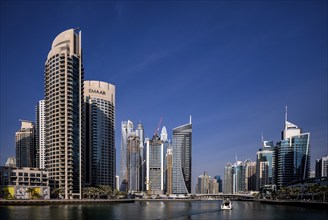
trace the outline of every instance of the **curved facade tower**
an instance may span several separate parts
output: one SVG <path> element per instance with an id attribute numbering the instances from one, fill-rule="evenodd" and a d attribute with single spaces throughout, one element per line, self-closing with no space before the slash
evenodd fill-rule
<path id="1" fill-rule="evenodd" d="M 173 129 L 172 147 L 173 149 L 173 163 L 172 192 L 175 194 L 182 194 L 191 193 L 191 176 L 192 166 L 191 168 L 192 162 L 192 125 L 191 118 L 189 124 L 183 125 Z"/>
<path id="2" fill-rule="evenodd" d="M 115 170 L 116 153 L 115 148 L 115 86 L 106 82 L 96 81 L 84 81 L 85 116 L 85 161 L 86 169 L 85 182 L 89 185 L 105 185 L 109 186 L 113 189 L 115 189 L 115 179 L 116 175 Z"/>
<path id="3" fill-rule="evenodd" d="M 83 92 L 83 85 L 84 73 L 82 61 L 81 44 L 81 32 L 77 32 L 73 29 L 69 29 L 59 34 L 53 41 L 52 46 L 45 63 L 45 71 L 44 76 L 45 116 L 46 128 L 45 132 L 46 144 L 46 167 L 49 172 L 49 178 L 55 181 L 60 190 L 60 197 L 67 199 L 75 197 L 81 198 L 83 163 L 82 165 L 83 145 L 82 126 Z"/>

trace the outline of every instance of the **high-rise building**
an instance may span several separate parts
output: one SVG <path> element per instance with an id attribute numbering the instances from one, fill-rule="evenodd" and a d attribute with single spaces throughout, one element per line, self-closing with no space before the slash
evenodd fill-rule
<path id="1" fill-rule="evenodd" d="M 15 133 L 16 153 L 16 165 L 18 168 L 27 167 L 36 167 L 36 162 L 35 157 L 36 159 L 35 140 L 35 135 L 34 126 L 32 122 L 24 120 L 21 120 L 21 126 L 20 130 Z"/>
<path id="2" fill-rule="evenodd" d="M 144 134 L 144 130 L 143 125 L 139 122 L 136 130 L 135 131 L 136 135 L 139 137 L 140 141 L 139 149 L 140 151 L 140 159 L 141 163 L 140 168 L 140 188 L 139 186 L 140 191 L 146 191 L 146 186 L 145 182 L 146 178 L 146 149 L 144 146 L 145 141 Z"/>
<path id="3" fill-rule="evenodd" d="M 160 138 L 162 142 L 163 140 L 163 152 L 164 152 L 163 156 L 164 176 L 164 191 L 166 194 L 167 186 L 167 169 L 169 168 L 167 164 L 167 150 L 171 147 L 170 144 L 170 140 L 168 140 L 168 136 L 167 131 L 165 126 L 164 125 L 161 131 Z"/>
<path id="4" fill-rule="evenodd" d="M 152 194 L 163 194 L 164 192 L 164 160 L 163 162 L 164 154 L 164 145 L 157 133 L 155 133 L 152 139 L 147 141 L 147 145 L 146 147 L 147 151 L 146 156 L 146 164 L 147 162 L 146 171 L 146 183 L 147 181 L 146 187 L 147 191 L 151 193 Z"/>
<path id="5" fill-rule="evenodd" d="M 133 131 L 133 125 L 132 121 L 128 120 L 129 121 L 122 121 L 121 124 L 121 139 L 120 158 L 120 191 L 126 191 L 127 189 L 127 185 L 128 177 L 127 168 L 128 170 L 127 164 L 128 150 L 127 152 L 128 147 L 127 144 L 128 138 Z"/>
<path id="6" fill-rule="evenodd" d="M 275 148 L 273 142 L 274 141 L 262 141 L 263 145 L 261 149 L 257 152 L 257 163 L 256 167 L 257 171 L 257 180 L 256 189 L 259 190 L 265 186 L 266 185 L 273 185 L 274 183 L 275 160 Z"/>
<path id="7" fill-rule="evenodd" d="M 45 169 L 45 102 L 44 100 L 40 100 L 36 106 L 35 111 L 35 131 L 36 151 L 36 167 L 37 167 L 41 169 Z"/>
<path id="8" fill-rule="evenodd" d="M 215 175 L 217 176 L 214 176 L 214 180 L 215 178 L 218 184 L 218 192 L 222 192 L 222 187 L 223 189 L 222 184 L 222 180 L 220 176 L 219 175 Z"/>
<path id="9" fill-rule="evenodd" d="M 245 178 L 244 171 L 244 167 L 242 162 L 240 161 L 236 161 L 236 163 L 232 166 L 234 167 L 233 178 L 233 193 L 236 194 L 240 192 L 244 191 Z"/>
<path id="10" fill-rule="evenodd" d="M 283 187 L 292 182 L 298 180 L 303 180 L 309 178 L 310 170 L 310 133 L 302 133 L 301 129 L 298 126 L 287 121 L 287 109 L 286 111 L 285 124 L 285 128 L 282 132 L 282 140 L 277 144 L 276 153 L 276 162 L 277 166 L 276 171 L 277 188 Z"/>
<path id="11" fill-rule="evenodd" d="M 172 166 L 173 160 L 173 152 L 172 148 L 168 148 L 166 152 L 166 162 L 167 160 L 166 169 L 166 193 L 168 194 L 172 194 L 172 186 L 173 170 Z"/>
<path id="12" fill-rule="evenodd" d="M 85 183 L 88 185 L 103 185 L 110 186 L 113 190 L 115 187 L 116 170 L 115 166 L 116 162 L 115 137 L 115 86 L 106 82 L 96 81 L 84 81 L 85 118 L 85 124 L 84 128 L 85 134 Z"/>
<path id="13" fill-rule="evenodd" d="M 224 183 L 223 192 L 226 194 L 232 194 L 233 192 L 233 180 L 234 170 L 234 166 L 230 163 L 228 163 L 224 168 Z"/>
<path id="14" fill-rule="evenodd" d="M 202 176 L 201 174 L 198 178 L 198 188 L 197 192 L 200 194 L 207 194 L 209 193 L 209 189 L 210 177 L 207 172 L 204 172 Z"/>
<path id="15" fill-rule="evenodd" d="M 218 194 L 219 191 L 218 190 L 219 186 L 217 180 L 214 178 L 210 178 L 209 182 L 208 191 L 209 194 Z"/>
<path id="16" fill-rule="evenodd" d="M 244 163 L 245 180 L 245 184 L 244 191 L 248 192 L 251 191 L 255 191 L 256 189 L 256 162 L 254 162 L 250 160 L 246 160 Z"/>
<path id="17" fill-rule="evenodd" d="M 45 84 L 44 88 L 45 106 L 45 118 L 46 128 L 45 132 L 46 146 L 46 167 L 49 173 L 49 178 L 57 182 L 60 189 L 62 190 L 60 194 L 61 198 L 69 199 L 82 196 L 83 170 L 84 139 L 82 134 L 83 130 L 82 112 L 84 103 L 83 96 L 83 90 L 84 71 L 82 61 L 81 32 L 74 29 L 69 29 L 59 34 L 53 41 L 45 63 L 45 71 L 44 76 Z"/>
<path id="18" fill-rule="evenodd" d="M 315 176 L 316 177 L 328 177 L 328 156 L 324 157 L 321 157 L 323 158 L 316 160 L 316 164 L 315 169 L 316 167 Z"/>
<path id="19" fill-rule="evenodd" d="M 129 135 L 127 143 L 127 186 L 128 186 L 127 190 L 130 191 L 141 191 L 140 185 L 141 179 L 141 164 L 142 164 L 140 152 L 140 140 L 139 136 L 137 136 L 135 132 L 134 132 Z"/>
<path id="20" fill-rule="evenodd" d="M 177 127 L 173 129 L 172 145 L 173 151 L 173 177 L 172 181 L 173 191 L 174 194 L 186 194 L 191 193 L 191 183 L 192 175 L 191 177 L 192 169 L 192 130 L 191 115 L 190 118 L 190 123 Z"/>

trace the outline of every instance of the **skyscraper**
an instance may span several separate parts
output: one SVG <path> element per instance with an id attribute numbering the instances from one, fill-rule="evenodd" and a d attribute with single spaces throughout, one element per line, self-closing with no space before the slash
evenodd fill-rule
<path id="1" fill-rule="evenodd" d="M 191 193 L 191 183 L 192 175 L 191 177 L 192 165 L 192 130 L 191 115 L 189 124 L 182 125 L 173 129 L 172 147 L 173 149 L 173 177 L 172 181 L 173 181 L 172 185 L 174 194 L 184 194 Z"/>
<path id="2" fill-rule="evenodd" d="M 210 177 L 207 172 L 204 172 L 202 176 L 201 174 L 198 178 L 198 188 L 197 192 L 200 194 L 207 194 L 209 193 L 209 189 Z"/>
<path id="3" fill-rule="evenodd" d="M 40 100 L 36 106 L 35 115 L 36 115 L 35 124 L 35 132 L 36 150 L 36 167 L 40 168 L 41 169 L 45 169 L 45 111 L 44 100 Z"/>
<path id="4" fill-rule="evenodd" d="M 127 179 L 128 191 L 141 191 L 141 183 L 140 185 L 141 179 L 141 166 L 142 160 L 141 162 L 140 147 L 140 140 L 139 136 L 137 136 L 135 132 L 134 132 L 129 135 L 127 143 Z"/>
<path id="5" fill-rule="evenodd" d="M 247 192 L 251 191 L 255 191 L 256 189 L 256 162 L 254 162 L 248 159 L 244 162 L 245 182 L 245 186 L 244 190 Z"/>
<path id="6" fill-rule="evenodd" d="M 115 180 L 116 174 L 115 163 L 116 159 L 115 142 L 115 86 L 106 82 L 96 81 L 84 81 L 85 120 L 85 162 L 86 166 L 85 173 L 85 182 L 89 185 L 105 185 L 110 186 L 113 190 L 115 187 Z"/>
<path id="7" fill-rule="evenodd" d="M 166 152 L 166 162 L 167 160 L 166 169 L 166 193 L 168 194 L 172 194 L 172 182 L 173 174 L 172 169 L 173 157 L 172 148 L 168 148 Z"/>
<path id="8" fill-rule="evenodd" d="M 233 192 L 233 180 L 234 170 L 234 166 L 230 163 L 228 163 L 224 168 L 224 183 L 223 192 L 226 194 L 232 194 Z"/>
<path id="9" fill-rule="evenodd" d="M 274 185 L 274 181 L 275 161 L 275 148 L 273 142 L 274 141 L 262 141 L 263 146 L 262 147 L 257 153 L 257 163 L 256 167 L 257 171 L 257 184 L 256 189 L 259 190 L 266 185 Z"/>
<path id="10" fill-rule="evenodd" d="M 45 63 L 45 72 L 44 76 L 45 84 L 44 88 L 45 106 L 45 115 L 46 129 L 45 133 L 46 143 L 46 167 L 49 172 L 49 178 L 55 180 L 63 191 L 60 196 L 66 199 L 77 197 L 81 198 L 81 194 L 83 178 L 83 162 L 82 158 L 84 154 L 82 128 L 83 91 L 84 71 L 82 61 L 81 32 L 77 32 L 76 29 L 69 29 L 59 34 L 53 41 Z"/>
<path id="11" fill-rule="evenodd" d="M 120 158 L 120 191 L 126 191 L 127 189 L 128 174 L 127 172 L 128 166 L 127 168 L 128 152 L 128 145 L 127 147 L 128 138 L 133 131 L 133 125 L 132 121 L 128 120 L 129 121 L 122 121 L 121 124 L 121 139 Z"/>
<path id="12" fill-rule="evenodd" d="M 282 140 L 277 144 L 276 153 L 277 169 L 276 167 L 277 183 L 277 188 L 283 187 L 292 182 L 298 180 L 303 180 L 309 178 L 310 170 L 310 133 L 302 133 L 301 129 L 298 126 L 287 121 L 287 109 L 286 111 L 285 124 L 285 128 L 282 132 Z"/>
<path id="13" fill-rule="evenodd" d="M 163 194 L 164 192 L 164 160 L 163 162 L 164 154 L 164 145 L 157 133 L 155 133 L 152 139 L 147 141 L 147 147 L 146 145 L 147 152 L 146 161 L 147 165 L 146 176 L 146 180 L 147 184 L 146 185 L 147 191 L 151 193 L 152 194 Z"/>
<path id="14" fill-rule="evenodd" d="M 16 166 L 20 168 L 25 167 L 36 167 L 36 161 L 35 138 L 34 126 L 32 122 L 24 120 L 21 120 L 21 126 L 20 130 L 15 133 L 16 153 Z"/>

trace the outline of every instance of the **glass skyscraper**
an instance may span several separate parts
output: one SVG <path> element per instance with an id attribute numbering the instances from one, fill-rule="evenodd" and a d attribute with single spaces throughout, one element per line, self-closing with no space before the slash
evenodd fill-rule
<path id="1" fill-rule="evenodd" d="M 173 167 L 172 190 L 174 194 L 186 194 L 191 193 L 191 183 L 192 175 L 191 177 L 192 165 L 192 129 L 191 116 L 190 119 L 190 123 L 174 128 L 173 131 L 172 145 L 173 153 Z"/>
<path id="2" fill-rule="evenodd" d="M 83 144 L 82 126 L 83 94 L 83 90 L 84 71 L 82 61 L 81 32 L 74 29 L 69 29 L 59 34 L 52 43 L 51 49 L 48 54 L 45 64 L 44 82 L 45 114 L 45 118 L 46 128 L 45 132 L 46 144 L 46 167 L 49 173 L 49 178 L 55 180 L 60 190 L 60 196 L 65 199 L 70 199 L 76 197 L 81 198 L 83 177 L 83 165 L 82 156 L 84 152 Z"/>
<path id="3" fill-rule="evenodd" d="M 86 139 L 85 144 L 85 164 L 86 168 L 85 173 L 85 182 L 89 185 L 104 185 L 109 186 L 113 189 L 115 188 L 116 168 L 115 164 L 116 159 L 115 140 L 115 86 L 106 82 L 96 81 L 84 81 L 85 118 L 85 135 Z"/>
<path id="4" fill-rule="evenodd" d="M 274 180 L 275 160 L 275 148 L 273 142 L 274 141 L 263 141 L 263 145 L 261 149 L 257 152 L 257 163 L 256 167 L 257 171 L 257 182 L 256 189 L 259 190 L 266 185 L 274 185 Z"/>
<path id="5" fill-rule="evenodd" d="M 127 145 L 128 141 L 128 137 L 132 134 L 133 130 L 133 125 L 132 121 L 128 120 L 129 121 L 122 121 L 121 124 L 121 139 L 120 158 L 120 191 L 126 191 L 128 186 L 127 187 L 128 176 L 127 169 L 128 169 L 127 165 L 128 155 L 128 147 Z"/>
<path id="6" fill-rule="evenodd" d="M 156 132 L 152 139 L 147 141 L 146 152 L 147 152 L 146 157 L 147 168 L 146 173 L 146 183 L 147 181 L 146 187 L 147 191 L 151 193 L 152 194 L 163 194 L 164 192 L 164 159 L 163 161 L 164 155 L 164 146 L 163 142 L 160 138 Z"/>
<path id="7" fill-rule="evenodd" d="M 303 180 L 309 178 L 310 170 L 310 133 L 302 133 L 301 129 L 298 126 L 287 121 L 287 114 L 286 112 L 285 127 L 282 133 L 282 140 L 277 144 L 276 153 L 276 160 L 277 166 L 276 170 L 277 186 L 278 188 L 283 187 L 292 182 L 298 180 Z"/>

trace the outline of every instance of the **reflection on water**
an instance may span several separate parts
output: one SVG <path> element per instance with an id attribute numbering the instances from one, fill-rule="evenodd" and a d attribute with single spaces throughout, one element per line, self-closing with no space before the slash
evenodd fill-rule
<path id="1" fill-rule="evenodd" d="M 87 219 L 95 220 L 102 219 L 176 219 L 180 220 L 185 219 L 292 219 L 328 219 L 328 210 L 316 210 L 296 207 L 263 204 L 256 202 L 243 202 L 233 201 L 233 210 L 220 210 L 219 206 L 220 201 L 211 201 L 137 201 L 133 203 L 101 204 L 89 205 L 63 205 L 41 206 L 5 206 L 0 208 L 1 219 L 44 219 L 48 220 L 55 219 L 74 219 L 72 220 Z"/>

